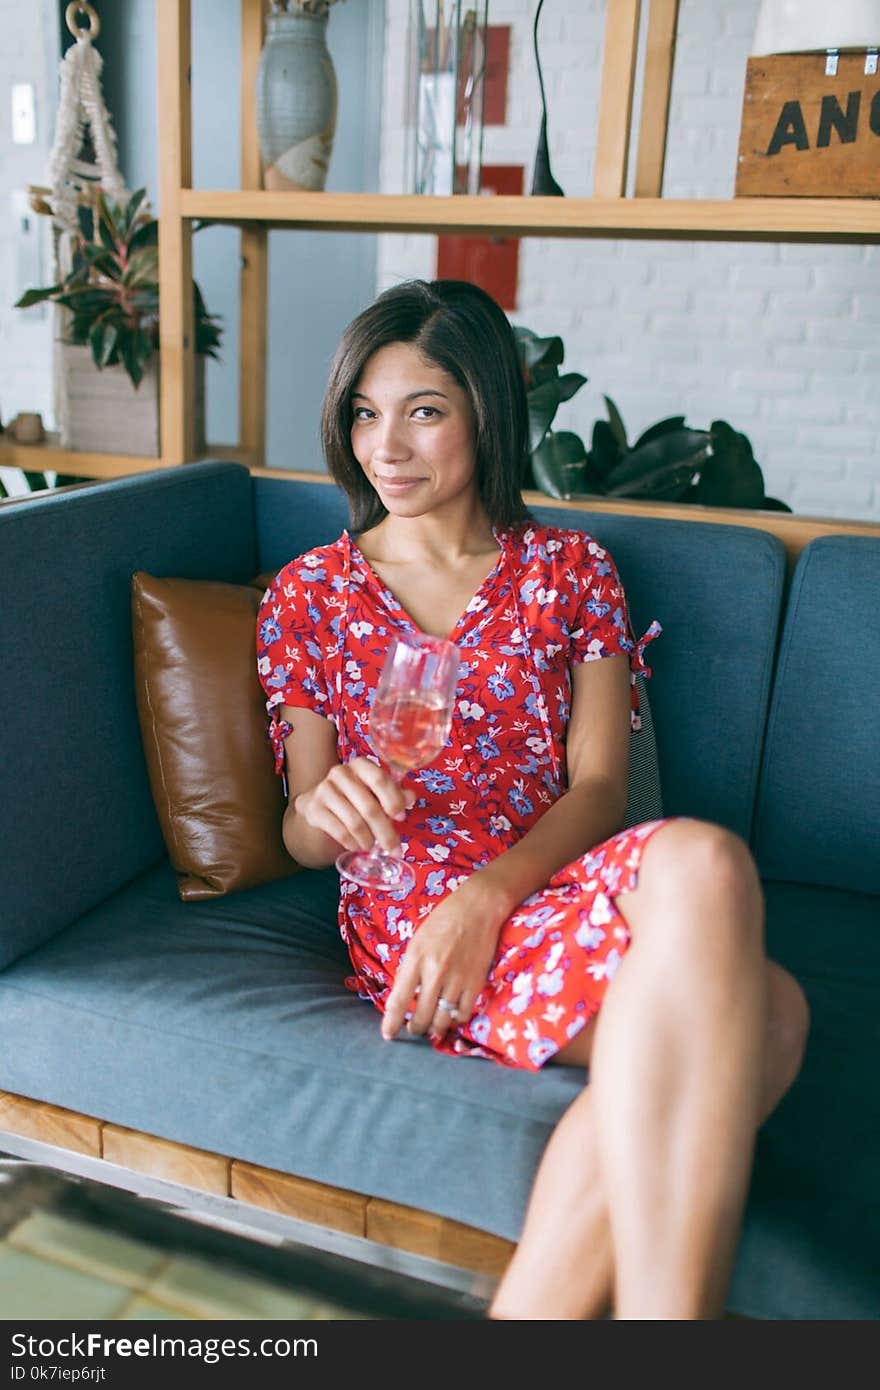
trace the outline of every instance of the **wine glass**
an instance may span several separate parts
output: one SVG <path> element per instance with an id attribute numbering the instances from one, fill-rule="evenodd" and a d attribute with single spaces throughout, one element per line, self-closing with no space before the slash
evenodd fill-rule
<path id="1" fill-rule="evenodd" d="M 450 642 L 423 634 L 396 638 L 387 653 L 371 707 L 369 721 L 369 741 L 398 785 L 409 771 L 429 765 L 445 746 L 451 723 L 460 660 L 458 649 Z M 401 856 L 382 851 L 376 844 L 370 851 L 346 851 L 337 858 L 336 867 L 341 875 L 365 887 L 409 891 L 414 885 L 416 876 Z"/>

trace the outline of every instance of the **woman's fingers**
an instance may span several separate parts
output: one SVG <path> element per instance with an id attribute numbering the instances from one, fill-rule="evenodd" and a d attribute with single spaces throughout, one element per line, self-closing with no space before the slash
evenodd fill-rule
<path id="1" fill-rule="evenodd" d="M 382 843 L 384 848 L 394 849 L 398 846 L 391 827 L 384 814 L 380 825 L 374 802 L 372 814 L 368 805 L 359 805 L 347 788 L 337 786 L 328 779 L 315 798 L 310 820 L 317 826 L 331 834 L 330 820 L 343 827 L 343 835 L 334 837 L 347 848 L 368 850 L 378 841 Z"/>
<path id="2" fill-rule="evenodd" d="M 463 1020 L 464 1014 L 460 1003 L 461 991 L 458 987 L 446 984 L 439 993 L 431 1029 L 432 1035 L 443 1038 L 449 1030 Z"/>
<path id="3" fill-rule="evenodd" d="M 394 1038 L 402 1026 L 406 1012 L 411 1004 L 418 985 L 418 965 L 408 952 L 398 970 L 394 984 L 386 1000 L 381 1027 L 382 1036 L 387 1040 Z"/>
<path id="4" fill-rule="evenodd" d="M 459 1018 L 458 1022 L 462 1024 L 468 1023 L 474 1014 L 481 991 L 486 983 L 482 978 L 477 986 L 466 986 L 462 989 L 458 1003 Z"/>
<path id="5" fill-rule="evenodd" d="M 400 838 L 385 807 L 390 805 L 392 813 L 405 812 L 407 805 L 406 797 L 387 775 L 365 759 L 358 759 L 359 767 L 352 764 L 335 767 L 314 791 L 309 820 L 332 835 L 347 848 L 370 849 L 375 842 L 392 853 L 400 850 Z M 340 839 L 322 816 L 330 817 L 338 825 L 344 827 L 345 835 Z M 390 784 L 392 796 L 379 779 L 384 779 Z M 377 779 L 365 767 L 380 775 Z"/>
<path id="6" fill-rule="evenodd" d="M 399 784 L 382 768 L 367 758 L 356 758 L 346 765 L 346 770 L 371 790 L 387 815 L 391 820 L 402 818 L 415 802 L 415 794 L 412 788 Z"/>

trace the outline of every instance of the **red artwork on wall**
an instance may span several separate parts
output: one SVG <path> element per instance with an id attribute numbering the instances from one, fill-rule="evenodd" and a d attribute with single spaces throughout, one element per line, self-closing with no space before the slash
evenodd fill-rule
<path id="1" fill-rule="evenodd" d="M 502 125 L 506 124 L 507 80 L 509 67 L 510 25 L 489 25 L 487 29 L 487 48 L 483 119 L 484 125 Z"/>
<path id="2" fill-rule="evenodd" d="M 516 310 L 519 239 L 509 237 L 441 236 L 437 238 L 437 278 L 463 279 L 478 285 L 489 293 L 504 310 Z M 483 165 L 481 179 L 481 196 L 523 193 L 524 165 Z"/>

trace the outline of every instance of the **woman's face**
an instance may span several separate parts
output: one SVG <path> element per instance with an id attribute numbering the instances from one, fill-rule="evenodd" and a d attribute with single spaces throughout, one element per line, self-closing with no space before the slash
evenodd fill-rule
<path id="1" fill-rule="evenodd" d="M 366 364 L 352 396 L 351 444 L 355 457 L 389 513 L 400 517 L 420 517 L 460 498 L 477 499 L 473 411 L 468 394 L 448 373 L 424 357 L 412 344 L 394 342 L 376 351 Z"/>

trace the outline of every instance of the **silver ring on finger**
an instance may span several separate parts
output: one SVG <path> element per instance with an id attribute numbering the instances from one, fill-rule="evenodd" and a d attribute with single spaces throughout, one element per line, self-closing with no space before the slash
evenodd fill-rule
<path id="1" fill-rule="evenodd" d="M 452 1020 L 458 1020 L 460 1016 L 456 1005 L 442 996 L 438 1000 L 438 1008 L 442 1009 L 449 1015 Z"/>

